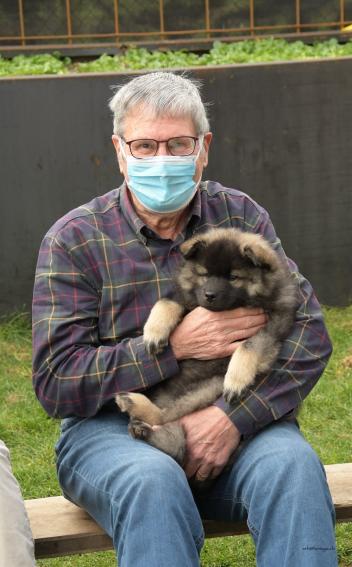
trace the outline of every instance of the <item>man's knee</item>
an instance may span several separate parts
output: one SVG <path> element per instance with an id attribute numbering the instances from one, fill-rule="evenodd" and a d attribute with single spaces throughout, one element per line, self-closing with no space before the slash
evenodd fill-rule
<path id="1" fill-rule="evenodd" d="M 306 440 L 297 432 L 294 436 L 288 437 L 286 441 L 284 439 L 276 440 L 271 450 L 269 450 L 266 456 L 266 467 L 269 468 L 269 474 L 273 474 L 273 479 L 281 474 L 284 478 L 295 477 L 297 481 L 304 481 L 308 482 L 312 479 L 321 478 L 325 477 L 324 469 L 316 453 Z"/>
<path id="2" fill-rule="evenodd" d="M 329 502 L 330 496 L 324 468 L 316 453 L 294 425 L 288 424 L 279 427 L 276 435 L 273 425 L 273 431 L 263 432 L 265 441 L 260 450 L 258 445 L 254 478 L 258 485 L 266 488 L 273 492 L 284 491 L 287 497 L 290 493 L 297 501 L 308 497 L 313 494 L 317 497 L 324 497 Z"/>
<path id="3" fill-rule="evenodd" d="M 181 467 L 170 457 L 160 451 L 154 450 L 147 455 L 142 455 L 133 462 L 126 470 L 124 484 L 127 491 L 134 491 L 139 495 L 149 496 L 149 498 L 158 497 L 166 498 L 175 497 L 191 497 L 191 492 L 185 474 Z M 116 490 L 122 489 L 118 481 Z"/>
<path id="4" fill-rule="evenodd" d="M 204 532 L 200 516 L 185 474 L 181 467 L 169 456 L 159 451 L 153 451 L 148 457 L 139 459 L 129 466 L 125 479 L 121 479 L 114 488 L 110 504 L 110 514 L 113 522 L 112 529 L 115 541 L 124 541 L 130 526 L 138 525 L 142 521 L 158 527 L 158 532 L 162 533 L 166 528 L 174 533 L 179 533 L 181 537 L 187 539 L 192 538 L 199 552 L 204 542 Z M 123 487 L 123 495 L 121 495 L 121 480 Z"/>

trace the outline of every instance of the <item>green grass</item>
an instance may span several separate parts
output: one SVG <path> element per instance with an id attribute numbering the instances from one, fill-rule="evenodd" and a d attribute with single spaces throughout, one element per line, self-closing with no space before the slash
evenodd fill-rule
<path id="1" fill-rule="evenodd" d="M 60 494 L 55 472 L 54 445 L 58 435 L 59 423 L 46 416 L 33 393 L 31 385 L 31 336 L 28 318 L 22 314 L 0 321 L 0 398 L 2 402 L 0 417 L 0 437 L 10 447 L 14 471 L 21 485 L 24 496 L 30 498 Z M 327 325 L 334 344 L 334 354 L 324 375 L 306 401 L 300 415 L 302 430 L 325 464 L 337 462 L 347 462 L 351 460 L 352 433 L 352 306 L 344 309 L 330 308 L 325 309 Z M 207 540 L 202 555 L 202 567 L 229 567 L 234 564 L 243 567 L 255 567 L 254 546 L 249 536 L 238 537 Z M 108 552 L 39 561 L 39 567 L 109 567 L 114 565 L 114 552 Z M 336 527 L 340 567 L 352 566 L 352 524 L 341 524 Z"/>
<path id="2" fill-rule="evenodd" d="M 144 48 L 131 47 L 121 54 L 112 56 L 104 54 L 97 59 L 92 61 L 77 63 L 73 63 L 70 58 L 61 56 L 57 51 L 52 54 L 19 55 L 10 60 L 0 57 L 0 76 L 23 75 L 54 74 L 97 72 L 121 72 L 130 70 L 174 68 L 186 68 L 192 66 L 202 66 L 253 63 L 273 61 L 284 61 L 321 58 L 332 58 L 344 56 L 352 56 L 352 41 L 340 43 L 334 38 L 309 45 L 301 41 L 295 41 L 289 42 L 282 39 L 268 38 L 247 40 L 231 43 L 224 43 L 216 40 L 209 52 L 198 54 L 184 50 L 164 51 L 156 50 L 151 52 Z"/>

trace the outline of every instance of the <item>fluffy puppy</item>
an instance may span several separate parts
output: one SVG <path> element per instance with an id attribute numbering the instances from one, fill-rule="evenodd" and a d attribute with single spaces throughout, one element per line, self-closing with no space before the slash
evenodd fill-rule
<path id="1" fill-rule="evenodd" d="M 296 287 L 287 267 L 265 239 L 259 235 L 230 229 L 214 229 L 196 236 L 184 242 L 180 249 L 183 256 L 183 263 L 176 278 L 177 290 L 174 299 L 161 299 L 153 307 L 144 328 L 144 343 L 151 357 L 162 351 L 168 343 L 170 335 L 185 314 L 198 306 L 214 311 L 220 311 L 243 307 L 262 307 L 268 315 L 267 325 L 254 336 L 244 341 L 231 357 L 206 361 L 193 359 L 180 361 L 178 374 L 142 393 L 123 393 L 116 396 L 117 405 L 130 416 L 129 431 L 133 437 L 141 439 L 171 455 L 181 465 L 185 456 L 185 440 L 183 428 L 178 423 L 170 423 L 189 413 L 209 406 L 222 394 L 231 405 L 237 402 L 255 382 L 256 376 L 269 372 L 280 351 L 282 340 L 286 338 L 294 322 L 297 303 Z"/>

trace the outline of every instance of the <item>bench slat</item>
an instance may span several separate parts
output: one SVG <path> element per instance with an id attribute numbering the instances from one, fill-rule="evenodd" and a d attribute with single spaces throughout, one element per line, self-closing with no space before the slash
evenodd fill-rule
<path id="1" fill-rule="evenodd" d="M 52 557 L 112 549 L 112 541 L 87 513 L 61 496 L 29 500 L 25 501 L 35 542 L 35 552 L 37 558 Z M 325 465 L 329 485 L 336 511 L 337 521 L 352 521 L 352 463 Z M 217 537 L 243 534 L 249 532 L 246 523 L 239 523 L 204 521 L 206 537 Z"/>

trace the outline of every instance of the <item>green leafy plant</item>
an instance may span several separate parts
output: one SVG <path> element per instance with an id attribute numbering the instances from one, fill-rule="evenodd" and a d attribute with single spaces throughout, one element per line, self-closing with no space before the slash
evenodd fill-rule
<path id="1" fill-rule="evenodd" d="M 50 74 L 61 74 L 67 72 L 71 62 L 70 58 L 66 57 L 62 57 L 59 53 L 55 52 L 52 54 L 40 54 L 32 56 L 18 55 L 11 60 L 5 59 L 0 56 L 0 76 L 13 75 L 27 75 Z"/>
<path id="2" fill-rule="evenodd" d="M 352 56 L 352 40 L 343 44 L 334 39 L 309 45 L 301 41 L 288 42 L 282 39 L 266 38 L 229 43 L 215 42 L 209 52 L 199 55 L 195 53 L 183 50 L 169 51 L 149 51 L 144 48 L 130 47 L 124 54 L 111 56 L 105 53 L 97 59 L 92 61 L 75 63 L 68 57 L 63 57 L 58 53 L 29 56 L 19 55 L 10 60 L 0 57 L 0 76 L 21 75 L 53 74 L 99 72 L 113 72 L 146 69 L 182 68 L 194 66 L 206 66 L 294 60 Z"/>

